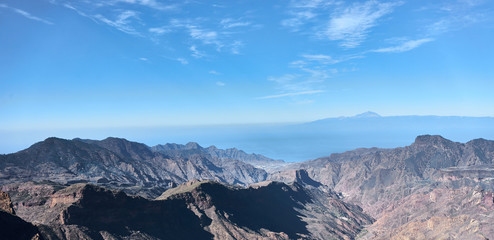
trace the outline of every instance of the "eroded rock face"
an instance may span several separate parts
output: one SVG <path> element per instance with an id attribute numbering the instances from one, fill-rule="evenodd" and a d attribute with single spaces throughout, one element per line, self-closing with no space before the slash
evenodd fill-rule
<path id="1" fill-rule="evenodd" d="M 37 183 L 31 183 L 22 188 L 18 183 L 3 187 L 19 193 L 14 195 L 13 201 L 19 201 L 18 206 L 25 206 L 21 212 L 23 216 L 39 224 L 42 236 L 47 239 L 214 239 L 353 239 L 362 229 L 364 225 L 372 224 L 373 219 L 363 213 L 360 207 L 348 204 L 316 187 L 296 182 L 289 185 L 278 182 L 267 182 L 247 188 L 236 186 L 229 186 L 213 181 L 192 181 L 167 191 L 155 201 L 135 196 L 129 196 L 122 192 L 102 188 L 94 185 L 76 184 L 60 189 L 56 186 Z M 48 197 L 42 194 L 47 189 L 55 190 Z M 43 201 L 35 201 L 36 198 L 43 198 Z"/>
<path id="2" fill-rule="evenodd" d="M 8 194 L 0 190 L 0 236 L 2 239 L 21 240 L 39 240 L 43 239 L 40 234 L 37 228 L 31 224 L 16 216 L 13 207 L 13 205 Z"/>
<path id="3" fill-rule="evenodd" d="M 12 202 L 11 201 L 10 197 L 7 192 L 0 191 L 0 210 L 8 213 L 16 215 L 15 214 L 15 213 Z"/>
<path id="4" fill-rule="evenodd" d="M 490 197 L 494 187 L 494 141 L 479 139 L 464 143 L 453 142 L 438 136 L 425 135 L 417 137 L 414 143 L 407 147 L 391 149 L 360 149 L 292 165 L 293 169 L 304 168 L 312 178 L 329 186 L 344 196 L 344 200 L 357 204 L 378 221 L 367 230 L 369 239 L 404 239 L 408 237 L 420 239 L 430 239 L 445 237 L 459 237 L 467 239 L 484 239 L 480 236 L 494 237 L 494 233 L 489 222 Z M 295 178 L 290 170 L 271 174 L 270 178 L 288 181 Z M 481 191 L 484 200 L 472 205 L 470 200 L 476 191 L 479 197 Z M 438 226 L 444 226 L 432 230 L 422 227 L 424 223 L 429 220 Z M 475 232 L 469 227 L 470 220 L 480 225 Z M 412 234 L 416 229 L 424 229 L 420 233 Z M 456 235 L 447 235 L 455 231 Z M 460 223 L 461 218 L 466 221 Z"/>

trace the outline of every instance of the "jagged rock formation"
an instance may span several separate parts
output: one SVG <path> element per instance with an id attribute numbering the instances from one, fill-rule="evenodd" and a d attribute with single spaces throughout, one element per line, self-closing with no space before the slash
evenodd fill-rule
<path id="1" fill-rule="evenodd" d="M 233 159 L 219 159 L 204 152 L 177 151 L 173 154 L 152 151 L 146 145 L 117 138 L 108 138 L 101 141 L 76 139 L 68 140 L 56 138 L 49 138 L 44 141 L 37 143 L 25 150 L 12 154 L 0 155 L 0 184 L 30 181 L 39 181 L 48 180 L 65 184 L 70 184 L 80 182 L 87 182 L 124 190 L 130 193 L 153 197 L 158 195 L 165 189 L 192 179 L 209 179 L 226 183 L 246 185 L 264 180 L 268 174 L 263 170 L 256 168 L 249 164 Z"/>
<path id="2" fill-rule="evenodd" d="M 295 182 L 289 185 L 277 182 L 266 182 L 247 188 L 228 186 L 212 181 L 192 181 L 167 191 L 155 200 L 129 196 L 119 191 L 113 191 L 87 184 L 75 184 L 60 190 L 60 185 L 49 183 L 10 184 L 3 189 L 14 192 L 13 200 L 19 208 L 19 213 L 23 218 L 36 223 L 45 239 L 214 239 L 353 239 L 366 224 L 372 223 L 372 218 L 362 213 L 362 209 L 354 205 L 345 203 L 337 197 L 319 190 L 313 186 L 305 186 L 301 183 Z"/>
<path id="3" fill-rule="evenodd" d="M 0 210 L 15 215 L 15 211 L 9 195 L 6 192 L 0 191 Z"/>
<path id="4" fill-rule="evenodd" d="M 13 207 L 11 200 L 8 194 L 0 190 L 0 236 L 2 239 L 17 240 L 40 240 L 44 239 L 40 234 L 37 228 L 31 224 L 16 216 Z"/>
<path id="5" fill-rule="evenodd" d="M 439 136 L 418 136 L 413 144 L 406 147 L 391 149 L 360 149 L 292 165 L 291 168 L 305 168 L 311 177 L 341 193 L 344 199 L 360 206 L 378 221 L 369 230 L 369 239 L 404 239 L 406 236 L 419 239 L 424 238 L 457 237 L 472 239 L 484 239 L 477 236 L 494 237 L 491 221 L 491 201 L 481 201 L 474 205 L 469 203 L 472 194 L 480 191 L 485 196 L 491 196 L 494 184 L 494 141 L 478 139 L 463 143 L 452 142 Z M 287 170 L 270 175 L 270 179 L 288 181 L 293 178 Z M 441 227 L 428 233 L 419 227 L 429 220 L 438 227 L 444 224 L 452 227 Z M 429 194 L 434 194 L 441 191 L 442 196 L 450 196 L 434 203 L 427 200 Z M 479 228 L 468 227 L 470 222 L 478 222 Z M 410 233 L 418 229 L 425 235 L 414 235 Z M 454 236 L 445 233 L 457 232 Z M 446 222 L 455 221 L 452 225 Z"/>

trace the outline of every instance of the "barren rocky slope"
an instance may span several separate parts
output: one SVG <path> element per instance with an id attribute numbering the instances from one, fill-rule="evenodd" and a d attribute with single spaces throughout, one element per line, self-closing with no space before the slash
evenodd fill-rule
<path id="1" fill-rule="evenodd" d="M 343 202 L 332 192 L 320 186 L 316 187 L 299 181 L 289 184 L 274 182 L 265 182 L 246 188 L 227 186 L 217 182 L 207 181 L 192 181 L 167 191 L 154 201 L 138 197 L 131 197 L 121 192 L 107 190 L 93 185 L 77 184 L 63 188 L 59 185 L 47 183 L 10 184 L 2 188 L 6 191 L 13 193 L 12 198 L 18 211 L 19 216 L 38 225 L 44 239 L 214 239 L 354 239 L 365 225 L 372 223 L 372 218 L 362 213 L 362 209 L 357 206 Z"/>
<path id="2" fill-rule="evenodd" d="M 343 195 L 344 199 L 360 206 L 378 221 L 367 230 L 368 234 L 363 238 L 374 239 L 420 239 L 443 238 L 485 239 L 494 237 L 494 228 L 492 224 L 492 193 L 494 189 L 494 141 L 478 139 L 463 143 L 452 142 L 439 136 L 426 135 L 417 137 L 414 143 L 407 147 L 391 149 L 359 149 L 293 165 L 289 167 L 306 169 L 312 178 L 329 186 Z M 293 179 L 293 174 L 288 170 L 271 175 L 270 179 L 286 181 Z M 426 228 L 427 224 L 435 228 Z"/>

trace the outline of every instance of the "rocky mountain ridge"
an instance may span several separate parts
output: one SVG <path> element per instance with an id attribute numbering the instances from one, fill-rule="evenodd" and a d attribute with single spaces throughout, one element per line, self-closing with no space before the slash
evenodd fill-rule
<path id="1" fill-rule="evenodd" d="M 12 198 L 22 218 L 37 224 L 42 236 L 46 239 L 212 239 L 354 239 L 365 225 L 372 223 L 373 219 L 368 216 L 357 206 L 343 202 L 336 196 L 324 192 L 313 186 L 306 186 L 302 183 L 296 182 L 287 185 L 279 182 L 265 182 L 246 188 L 235 186 L 229 186 L 213 181 L 191 181 L 165 192 L 162 197 L 152 200 L 134 196 L 128 196 L 122 192 L 111 190 L 88 184 L 75 184 L 64 188 L 60 185 L 46 183 L 10 184 L 3 187 L 4 191 L 13 192 Z"/>
<path id="2" fill-rule="evenodd" d="M 263 170 L 241 161 L 232 159 L 220 159 L 202 151 L 173 154 L 152 151 L 146 145 L 117 138 L 108 138 L 101 141 L 76 139 L 70 140 L 55 138 L 49 138 L 44 141 L 37 143 L 26 149 L 13 154 L 0 155 L 0 184 L 31 181 L 42 181 L 47 180 L 65 184 L 71 184 L 79 182 L 86 182 L 123 190 L 130 193 L 153 197 L 170 187 L 194 179 L 209 179 L 231 184 L 237 184 L 244 185 L 265 180 L 267 173 Z"/>
<path id="3" fill-rule="evenodd" d="M 494 237 L 492 224 L 490 224 L 492 200 L 490 196 L 494 190 L 494 141 L 478 139 L 463 143 L 452 142 L 440 136 L 423 135 L 417 137 L 414 143 L 409 146 L 391 149 L 358 149 L 292 165 L 288 168 L 306 170 L 311 178 L 328 186 L 343 195 L 345 200 L 361 206 L 365 212 L 378 220 L 369 230 L 367 239 L 402 239 L 407 236 L 417 239 L 423 239 L 443 237 L 452 238 L 459 237 L 471 239 L 485 239 Z M 294 178 L 289 169 L 271 175 L 270 179 L 289 182 Z M 450 221 L 457 221 L 452 227 L 433 230 L 420 229 L 424 222 L 429 221 L 437 226 L 448 225 Z M 477 223 L 478 227 L 468 227 L 472 221 Z M 474 200 L 475 196 L 482 200 Z"/>
<path id="4" fill-rule="evenodd" d="M 228 160 L 233 159 L 245 162 L 250 164 L 258 168 L 264 169 L 269 172 L 287 165 L 283 160 L 277 160 L 271 159 L 260 154 L 253 153 L 249 154 L 241 150 L 235 148 L 223 149 L 219 149 L 214 146 L 210 146 L 206 148 L 201 147 L 200 145 L 194 142 L 190 142 L 184 145 L 180 144 L 169 143 L 162 145 L 158 145 L 151 147 L 151 151 L 171 154 L 182 153 L 196 153 L 201 152 L 209 154 L 213 157 L 223 160 Z"/>

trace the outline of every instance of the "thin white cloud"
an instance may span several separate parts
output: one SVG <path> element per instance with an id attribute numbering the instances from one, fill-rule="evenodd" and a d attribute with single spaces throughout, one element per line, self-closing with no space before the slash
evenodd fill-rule
<path id="1" fill-rule="evenodd" d="M 217 84 L 215 85 L 222 87 L 226 85 L 224 82 L 219 81 L 215 83 Z"/>
<path id="2" fill-rule="evenodd" d="M 323 7 L 328 6 L 339 3 L 339 1 L 331 0 L 294 0 L 293 2 L 292 0 L 291 6 L 295 8 L 306 8 L 310 9 L 323 8 Z"/>
<path id="3" fill-rule="evenodd" d="M 484 5 L 490 1 L 484 0 L 458 0 L 452 1 L 443 2 L 431 8 L 424 9 L 433 11 L 436 13 L 439 9 L 442 16 L 439 18 L 432 18 L 430 24 L 425 27 L 425 32 L 431 36 L 439 35 L 448 32 L 460 30 L 473 24 L 491 19 L 492 14 L 489 10 L 489 6 Z"/>
<path id="4" fill-rule="evenodd" d="M 423 39 L 413 40 L 407 41 L 397 46 L 384 48 L 376 49 L 371 51 L 371 52 L 390 53 L 399 53 L 409 51 L 420 46 L 425 43 L 433 41 L 435 39 L 429 38 L 425 38 Z"/>
<path id="5" fill-rule="evenodd" d="M 375 0 L 371 0 L 364 3 L 353 3 L 350 7 L 337 10 L 332 16 L 325 30 L 319 33 L 320 37 L 330 39 L 328 40 L 340 41 L 340 46 L 347 48 L 353 48 L 359 46 L 367 37 L 371 29 L 377 25 L 380 18 L 393 12 L 394 8 L 402 4 L 402 2 L 395 2 L 381 3 Z"/>
<path id="6" fill-rule="evenodd" d="M 171 32 L 171 30 L 169 28 L 165 27 L 158 27 L 154 28 L 149 28 L 148 31 L 155 34 L 160 35 L 161 35 Z"/>
<path id="7" fill-rule="evenodd" d="M 47 24 L 51 25 L 55 23 L 53 23 L 51 22 L 42 18 L 40 18 L 29 13 L 23 10 L 17 8 L 11 7 L 5 4 L 0 4 L 1 9 L 2 8 L 6 8 L 11 10 L 18 14 L 19 14 L 29 19 L 33 20 Z"/>
<path id="8" fill-rule="evenodd" d="M 303 25 L 315 20 L 321 15 L 325 15 L 329 11 L 328 8 L 342 3 L 340 1 L 332 0 L 302 0 L 304 1 L 296 0 L 292 0 L 289 6 L 290 11 L 286 12 L 292 17 L 281 20 L 281 25 L 287 28 L 291 31 L 296 32 L 301 30 Z"/>
<path id="9" fill-rule="evenodd" d="M 240 54 L 240 47 L 241 49 L 244 45 L 244 43 L 242 41 L 238 40 L 236 41 L 235 41 L 230 45 L 230 49 L 232 54 Z"/>
<path id="10" fill-rule="evenodd" d="M 129 10 L 125 10 L 127 11 L 122 11 L 116 18 L 115 20 L 111 20 L 99 14 L 94 16 L 95 19 L 108 25 L 117 29 L 118 30 L 132 35 L 141 36 L 141 35 L 131 24 L 131 19 L 139 19 L 138 16 L 138 12 Z"/>
<path id="11" fill-rule="evenodd" d="M 196 26 L 191 25 L 187 25 L 190 35 L 193 39 L 199 40 L 203 42 L 205 44 L 214 44 L 219 46 L 223 45 L 222 44 L 218 42 L 218 33 L 215 31 L 211 31 L 204 29 L 202 29 Z"/>
<path id="12" fill-rule="evenodd" d="M 186 59 L 182 58 L 177 58 L 176 60 L 181 63 L 181 64 L 186 65 L 189 63 Z"/>
<path id="13" fill-rule="evenodd" d="M 322 90 L 310 90 L 312 91 L 307 91 L 295 92 L 282 94 L 276 95 L 272 95 L 255 98 L 258 99 L 267 99 L 278 98 L 291 96 L 304 95 L 320 93 L 325 92 Z"/>
<path id="14" fill-rule="evenodd" d="M 222 74 L 214 70 L 211 70 L 207 73 L 214 75 L 220 75 Z"/>
<path id="15" fill-rule="evenodd" d="M 201 58 L 206 56 L 206 54 L 202 52 L 197 49 L 197 46 L 193 45 L 189 47 L 189 50 L 192 52 L 191 55 L 196 58 Z"/>
<path id="16" fill-rule="evenodd" d="M 114 0 L 106 2 L 107 5 L 115 5 L 119 3 L 134 4 L 143 6 L 151 8 L 158 10 L 162 10 L 164 11 L 169 10 L 173 10 L 177 8 L 177 6 L 175 5 L 166 5 L 159 2 L 155 0 Z"/>
<path id="17" fill-rule="evenodd" d="M 300 26 L 302 26 L 307 21 L 316 17 L 315 13 L 309 10 L 306 10 L 302 11 L 295 11 L 291 12 L 292 18 L 285 19 L 280 22 L 282 26 L 290 28 L 291 31 L 298 31 Z"/>
<path id="18" fill-rule="evenodd" d="M 331 57 L 331 56 L 320 54 L 310 55 L 312 54 L 305 54 L 301 56 L 307 59 L 305 60 L 317 62 L 323 64 L 335 64 L 340 62 L 340 60 L 337 60 Z"/>
<path id="19" fill-rule="evenodd" d="M 144 61 L 149 61 L 149 59 L 144 57 L 140 57 L 142 58 L 139 58 L 139 60 Z"/>
<path id="20" fill-rule="evenodd" d="M 200 41 L 203 45 L 214 45 L 218 51 L 226 44 L 219 40 L 220 37 L 218 32 L 206 29 L 199 26 L 198 21 L 172 19 L 170 23 L 169 27 L 175 29 L 185 29 L 190 37 L 194 40 Z"/>
<path id="21" fill-rule="evenodd" d="M 251 22 L 243 21 L 233 20 L 235 19 L 229 18 L 225 18 L 220 21 L 220 25 L 221 24 L 223 28 L 227 29 L 241 27 L 245 27 L 251 25 Z"/>

